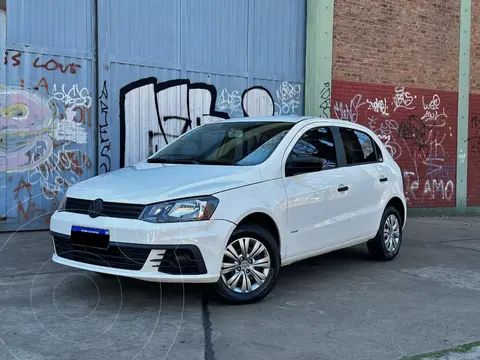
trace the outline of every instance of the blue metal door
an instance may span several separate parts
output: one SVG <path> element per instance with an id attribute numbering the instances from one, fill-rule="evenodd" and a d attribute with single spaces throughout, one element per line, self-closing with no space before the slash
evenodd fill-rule
<path id="1" fill-rule="evenodd" d="M 6 186 L 7 182 L 6 169 L 6 127 L 3 123 L 3 118 L 0 113 L 0 225 L 6 222 L 7 216 L 6 217 L 7 209 L 6 197 L 7 191 Z M 6 28 L 6 0 L 0 0 L 0 54 L 5 54 Z M 3 107 L 5 95 L 4 96 L 5 89 L 6 67 L 0 60 L 0 107 Z"/>
<path id="2" fill-rule="evenodd" d="M 6 54 L 4 67 L 6 75 L 2 84 L 0 117 L 3 129 L 2 160 L 2 181 L 4 185 L 2 202 L 6 207 L 5 218 L 0 224 L 0 230 L 19 230 L 48 228 L 50 216 L 57 207 L 67 188 L 80 181 L 96 174 L 96 127 L 93 114 L 96 110 L 95 67 L 93 62 L 94 46 L 93 0 L 78 2 L 60 2 L 52 0 L 8 0 L 6 10 L 7 35 L 5 44 Z"/>
<path id="3" fill-rule="evenodd" d="M 119 7 L 117 1 L 106 0 L 99 2 L 98 20 L 99 46 L 99 173 L 107 172 L 140 161 L 186 131 L 203 123 L 241 116 L 302 114 L 303 109 L 304 62 L 305 56 L 305 1 L 275 0 L 177 0 L 124 0 Z"/>

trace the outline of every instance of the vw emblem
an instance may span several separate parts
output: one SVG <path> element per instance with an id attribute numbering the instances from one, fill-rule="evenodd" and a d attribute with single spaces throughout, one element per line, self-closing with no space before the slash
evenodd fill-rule
<path id="1" fill-rule="evenodd" d="M 94 218 L 100 216 L 104 206 L 103 200 L 98 198 L 93 201 L 92 202 L 89 207 L 88 212 L 89 216 L 92 218 Z"/>

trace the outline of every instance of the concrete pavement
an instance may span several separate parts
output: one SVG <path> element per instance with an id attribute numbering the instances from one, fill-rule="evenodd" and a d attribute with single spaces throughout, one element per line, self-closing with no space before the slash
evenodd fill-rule
<path id="1" fill-rule="evenodd" d="M 52 245 L 47 232 L 30 232 L 0 235 L 0 344 L 0 359 L 136 359 L 348 359 L 389 360 L 425 353 L 480 340 L 480 217 L 462 218 L 410 218 L 406 229 L 403 248 L 394 262 L 382 263 L 370 260 L 364 245 L 307 260 L 282 269 L 279 281 L 272 294 L 260 303 L 244 306 L 227 306 L 219 303 L 200 286 L 162 285 L 131 280 L 105 277 L 64 267 L 51 262 Z"/>

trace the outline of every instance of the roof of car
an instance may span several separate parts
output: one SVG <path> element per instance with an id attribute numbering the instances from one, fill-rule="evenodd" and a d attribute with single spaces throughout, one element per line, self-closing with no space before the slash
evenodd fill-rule
<path id="1" fill-rule="evenodd" d="M 286 122 L 297 123 L 301 121 L 305 121 L 307 120 L 314 121 L 318 121 L 328 123 L 333 123 L 346 125 L 352 126 L 356 125 L 356 124 L 346 120 L 337 119 L 329 118 L 324 118 L 312 116 L 287 115 L 286 115 L 280 116 L 264 116 L 242 117 L 238 117 L 232 118 L 225 120 L 230 122 L 249 121 L 261 121 L 282 122 Z"/>
<path id="2" fill-rule="evenodd" d="M 255 121 L 270 122 L 268 121 L 275 122 L 291 122 L 295 123 L 303 120 L 311 118 L 312 117 L 293 115 L 284 115 L 282 116 L 256 116 L 240 117 L 236 117 L 228 119 L 222 121 L 232 122 Z"/>
<path id="3" fill-rule="evenodd" d="M 307 125 L 314 123 L 324 126 L 341 126 L 363 131 L 367 131 L 371 136 L 373 132 L 368 128 L 363 125 L 351 121 L 339 119 L 328 118 L 324 118 L 313 116 L 285 115 L 281 116 L 263 116 L 241 117 L 237 117 L 224 120 L 222 121 L 233 122 L 257 121 L 264 122 L 288 122 L 294 124 L 301 122 L 303 122 Z"/>

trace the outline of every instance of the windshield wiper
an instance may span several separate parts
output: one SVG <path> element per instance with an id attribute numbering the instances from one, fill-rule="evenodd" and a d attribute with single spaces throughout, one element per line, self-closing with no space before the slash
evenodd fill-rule
<path id="1" fill-rule="evenodd" d="M 202 160 L 198 160 L 199 165 L 200 164 L 211 165 L 228 165 L 232 166 L 234 165 L 232 162 L 219 160 L 208 160 L 200 159 Z"/>
<path id="2" fill-rule="evenodd" d="M 163 157 L 159 157 L 157 158 L 153 158 L 147 159 L 147 163 L 158 163 L 181 164 L 191 164 L 214 165 L 227 165 L 231 166 L 235 164 L 230 161 L 222 160 L 213 160 L 194 158 L 181 158 L 175 159 L 177 158 Z"/>
<path id="3" fill-rule="evenodd" d="M 196 160 L 190 159 L 179 159 L 175 160 L 166 158 L 150 158 L 152 159 L 147 159 L 147 162 L 150 163 L 159 163 L 178 164 L 198 164 L 200 163 Z"/>

